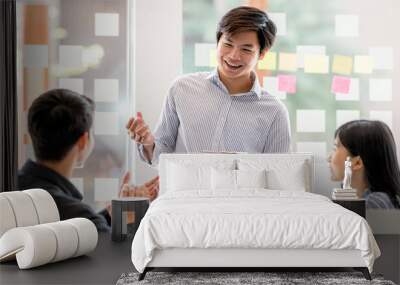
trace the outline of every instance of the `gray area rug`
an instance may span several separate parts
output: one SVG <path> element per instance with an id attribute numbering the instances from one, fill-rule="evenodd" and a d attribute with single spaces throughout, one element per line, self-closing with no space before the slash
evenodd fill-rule
<path id="1" fill-rule="evenodd" d="M 391 281 L 384 280 L 382 276 L 378 275 L 372 275 L 373 281 L 366 280 L 362 274 L 358 272 L 148 272 L 144 280 L 138 281 L 139 273 L 134 273 L 122 274 L 116 285 L 126 285 L 141 284 L 139 285 L 152 284 L 162 285 L 165 284 L 179 285 L 188 284 L 211 284 L 215 285 L 220 284 L 226 285 L 239 284 L 269 284 L 274 285 L 321 284 L 335 285 L 357 284 L 396 285 Z"/>

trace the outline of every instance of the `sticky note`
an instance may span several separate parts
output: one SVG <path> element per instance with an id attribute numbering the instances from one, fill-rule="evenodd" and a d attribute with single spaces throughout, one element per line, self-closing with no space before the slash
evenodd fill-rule
<path id="1" fill-rule="evenodd" d="M 94 97 L 95 101 L 102 102 L 118 102 L 119 94 L 119 80 L 117 79 L 95 79 L 94 82 Z"/>
<path id="2" fill-rule="evenodd" d="M 99 44 L 95 44 L 87 47 L 84 47 L 82 53 L 82 64 L 86 67 L 95 67 L 100 64 L 105 54 L 104 48 L 100 45 Z"/>
<path id="3" fill-rule="evenodd" d="M 298 65 L 299 68 L 303 68 L 304 66 L 304 57 L 307 55 L 325 55 L 326 51 L 326 47 L 324 46 L 313 46 L 309 45 L 311 46 L 298 46 L 297 45 L 296 50 Z"/>
<path id="4" fill-rule="evenodd" d="M 76 178 L 70 178 L 70 181 L 77 189 L 82 195 L 83 197 L 84 193 L 84 182 L 83 178 L 78 178 L 74 177 Z"/>
<path id="5" fill-rule="evenodd" d="M 95 112 L 94 121 L 94 131 L 96 135 L 117 135 L 119 134 L 119 130 L 118 113 L 116 112 Z"/>
<path id="6" fill-rule="evenodd" d="M 23 66 L 29 68 L 47 68 L 48 66 L 49 60 L 49 56 L 48 45 L 24 45 L 23 52 Z"/>
<path id="7" fill-rule="evenodd" d="M 348 94 L 350 89 L 350 87 L 351 79 L 347 77 L 337 76 L 333 76 L 331 87 L 331 92 L 335 93 L 339 93 Z"/>
<path id="8" fill-rule="evenodd" d="M 276 77 L 264 77 L 263 80 L 263 87 L 270 95 L 275 96 L 280 99 L 286 99 L 286 92 L 280 91 L 279 92 L 278 85 L 278 78 Z"/>
<path id="9" fill-rule="evenodd" d="M 258 69 L 263 70 L 276 70 L 276 59 L 277 57 L 275 52 L 267 52 L 264 57 L 263 59 L 258 62 Z"/>
<path id="10" fill-rule="evenodd" d="M 23 95 L 24 95 L 24 110 L 27 110 L 35 99 L 44 92 L 48 89 L 48 88 L 45 83 L 46 79 L 46 75 L 43 68 L 25 68 L 24 71 L 24 80 L 26 91 Z"/>
<path id="11" fill-rule="evenodd" d="M 119 187 L 119 179 L 115 178 L 95 178 L 94 181 L 94 195 L 95 201 L 100 202 L 110 201 L 111 200 L 118 197 Z"/>
<path id="12" fill-rule="evenodd" d="M 95 16 L 95 36 L 119 36 L 119 14 L 115 13 L 96 13 Z"/>
<path id="13" fill-rule="evenodd" d="M 314 73 L 325 74 L 329 73 L 329 57 L 324 55 L 306 55 L 304 58 L 304 72 L 307 73 Z"/>
<path id="14" fill-rule="evenodd" d="M 335 55 L 333 56 L 332 71 L 334 73 L 336 73 L 346 75 L 347 75 L 351 74 L 353 67 L 353 61 L 352 57 L 349 56 Z"/>
<path id="15" fill-rule="evenodd" d="M 392 79 L 372 78 L 369 81 L 369 97 L 371 101 L 392 101 Z"/>
<path id="16" fill-rule="evenodd" d="M 337 110 L 336 113 L 336 129 L 345 123 L 346 123 L 353 120 L 357 120 L 360 119 L 360 111 L 358 110 Z"/>
<path id="17" fill-rule="evenodd" d="M 279 70 L 284 71 L 296 71 L 297 69 L 297 55 L 294 53 L 285 53 L 281 52 L 280 54 L 279 52 Z"/>
<path id="18" fill-rule="evenodd" d="M 392 111 L 377 111 L 373 110 L 375 111 L 370 111 L 370 119 L 373 120 L 377 120 L 381 121 L 385 123 L 391 128 L 392 128 L 393 120 L 393 116 Z"/>
<path id="19" fill-rule="evenodd" d="M 83 94 L 83 83 L 84 85 L 83 79 L 79 78 L 62 78 L 60 79 L 59 80 L 59 85 L 58 83 L 59 88 L 67 89 L 71 90 L 80 94 Z"/>
<path id="20" fill-rule="evenodd" d="M 325 132 L 325 110 L 297 110 L 296 113 L 296 120 L 297 132 Z"/>
<path id="21" fill-rule="evenodd" d="M 59 45 L 59 62 L 62 67 L 67 68 L 81 68 L 82 66 L 82 46 L 63 45 Z"/>
<path id="22" fill-rule="evenodd" d="M 369 56 L 360 55 L 356 55 L 354 58 L 354 72 L 357 73 L 364 74 L 368 74 L 372 73 L 373 65 L 372 58 Z"/>
<path id="23" fill-rule="evenodd" d="M 277 28 L 277 36 L 282 36 L 286 35 L 287 32 L 286 27 L 286 13 L 268 13 L 268 15 L 269 17 L 276 26 Z"/>
<path id="24" fill-rule="evenodd" d="M 217 50 L 215 49 L 211 49 L 210 52 L 210 57 L 209 66 L 212 67 L 217 67 Z"/>
<path id="25" fill-rule="evenodd" d="M 216 44 L 202 43 L 195 43 L 195 66 L 210 66 L 210 55 L 212 50 L 216 50 Z"/>
<path id="26" fill-rule="evenodd" d="M 341 101 L 355 101 L 359 100 L 359 79 L 357 78 L 351 78 L 350 81 L 349 93 L 336 93 L 336 100 Z"/>
<path id="27" fill-rule="evenodd" d="M 336 36 L 341 37 L 358 37 L 359 35 L 359 19 L 358 15 L 336 15 L 335 18 L 335 32 Z"/>
<path id="28" fill-rule="evenodd" d="M 327 155 L 327 146 L 326 142 L 297 142 L 296 144 L 296 148 L 297 152 L 311 152 L 317 160 L 322 161 L 326 161 Z"/>
<path id="29" fill-rule="evenodd" d="M 374 71 L 375 70 L 392 70 L 393 68 L 394 61 L 393 56 L 393 48 L 391 47 L 371 47 L 369 50 L 369 54 L 372 59 L 372 63 Z"/>
<path id="30" fill-rule="evenodd" d="M 296 93 L 296 76 L 292 75 L 279 75 L 277 76 L 278 80 L 278 91 L 282 91 L 288 93 Z"/>

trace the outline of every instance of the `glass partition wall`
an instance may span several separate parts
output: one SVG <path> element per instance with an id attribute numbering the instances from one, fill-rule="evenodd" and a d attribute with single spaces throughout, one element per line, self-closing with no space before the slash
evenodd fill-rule
<path id="1" fill-rule="evenodd" d="M 72 181 L 83 195 L 85 202 L 99 208 L 118 193 L 120 179 L 128 167 L 128 142 L 124 126 L 132 105 L 131 100 L 132 93 L 128 87 L 129 77 L 128 15 L 129 1 L 125 0 L 102 1 L 92 0 L 33 0 L 29 1 L 17 0 L 18 30 L 18 87 L 19 109 L 19 167 L 28 158 L 34 158 L 33 150 L 27 130 L 27 111 L 33 100 L 46 90 L 56 88 L 66 88 L 88 96 L 95 101 L 95 111 L 93 131 L 95 138 L 95 149 L 83 168 L 74 170 Z"/>
<path id="2" fill-rule="evenodd" d="M 183 0 L 183 73 L 214 69 L 215 65 L 216 38 L 215 33 L 218 21 L 229 9 L 241 5 L 251 5 L 266 11 L 278 28 L 276 42 L 258 66 L 257 72 L 260 83 L 271 94 L 280 98 L 289 110 L 292 136 L 292 151 L 313 151 L 317 164 L 317 192 L 330 196 L 331 188 L 339 186 L 330 183 L 326 159 L 333 145 L 333 135 L 336 128 L 347 121 L 363 118 L 381 120 L 390 126 L 396 138 L 398 150 L 400 147 L 400 99 L 398 95 L 400 87 L 399 76 L 399 63 L 400 39 L 396 34 L 396 11 L 400 6 L 392 1 L 383 1 L 378 4 L 373 1 L 344 0 L 332 1 L 306 0 L 221 0 L 207 1 Z"/>
<path id="3" fill-rule="evenodd" d="M 400 112 L 396 112 L 400 105 L 398 76 L 400 40 L 395 34 L 397 1 L 384 1 L 377 6 L 371 1 L 351 0 L 326 1 L 310 0 L 295 1 L 289 0 L 270 1 L 264 0 L 212 0 L 208 1 L 186 0 L 157 1 L 99 0 L 18 0 L 18 39 L 19 105 L 20 165 L 33 154 L 26 128 L 26 112 L 33 99 L 45 90 L 57 87 L 69 88 L 90 96 L 96 103 L 94 130 L 96 146 L 84 169 L 77 169 L 72 180 L 82 192 L 87 203 L 101 203 L 116 195 L 120 178 L 126 169 L 140 166 L 134 176 L 142 183 L 156 173 L 135 160 L 134 152 L 130 153 L 129 141 L 124 130 L 124 124 L 128 116 L 135 108 L 135 102 L 139 102 L 138 107 L 149 119 L 150 126 L 154 127 L 162 105 L 162 98 L 168 92 L 166 87 L 176 74 L 215 69 L 215 31 L 218 20 L 230 8 L 240 5 L 253 5 L 265 10 L 278 27 L 278 35 L 274 45 L 257 69 L 258 78 L 265 89 L 282 100 L 289 110 L 292 134 L 292 151 L 312 151 L 317 159 L 316 188 L 319 193 L 329 196 L 332 188 L 339 186 L 330 182 L 326 158 L 332 146 L 334 130 L 341 124 L 352 119 L 363 118 L 379 119 L 390 125 L 400 150 Z M 128 35 L 135 28 L 131 19 L 135 14 L 138 39 L 132 42 Z M 134 63 L 129 56 L 129 49 L 140 45 Z M 167 26 L 172 36 L 157 33 Z M 134 86 L 140 92 L 134 92 L 131 78 L 140 78 Z M 163 15 L 173 15 L 169 22 L 160 19 Z M 181 40 L 177 40 L 177 29 L 182 28 Z M 132 77 L 129 70 L 138 70 Z M 153 80 L 158 84 L 149 84 Z"/>

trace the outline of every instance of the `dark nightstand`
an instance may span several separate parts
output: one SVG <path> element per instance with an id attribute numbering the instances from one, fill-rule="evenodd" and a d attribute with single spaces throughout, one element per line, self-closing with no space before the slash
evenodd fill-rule
<path id="1" fill-rule="evenodd" d="M 138 228 L 140 223 L 146 212 L 149 206 L 149 198 L 141 197 L 123 197 L 119 198 L 112 199 L 112 217 L 111 221 L 112 227 L 112 241 L 123 241 L 127 239 L 131 241 L 133 238 Z"/>
<path id="2" fill-rule="evenodd" d="M 349 200 L 342 200 L 332 199 L 333 202 L 338 204 L 345 208 L 354 212 L 364 218 L 366 217 L 366 212 L 365 199 Z"/>

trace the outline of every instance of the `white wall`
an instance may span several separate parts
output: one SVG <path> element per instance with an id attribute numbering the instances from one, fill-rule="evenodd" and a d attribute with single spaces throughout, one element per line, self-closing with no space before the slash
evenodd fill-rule
<path id="1" fill-rule="evenodd" d="M 182 0 L 135 0 L 135 7 L 132 7 L 134 19 L 134 37 L 131 39 L 134 44 L 134 70 L 132 70 L 134 78 L 133 87 L 136 99 L 134 111 L 141 111 L 145 120 L 153 130 L 154 129 L 161 111 L 162 104 L 169 88 L 172 82 L 182 71 Z M 133 167 L 136 177 L 134 177 L 136 183 L 141 184 L 158 173 L 155 170 L 150 168 L 140 161 L 135 151 L 135 163 Z M 134 143 L 131 143 L 131 147 L 134 148 Z"/>

